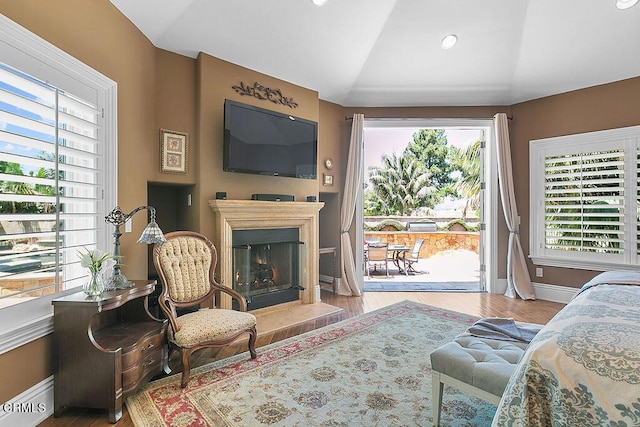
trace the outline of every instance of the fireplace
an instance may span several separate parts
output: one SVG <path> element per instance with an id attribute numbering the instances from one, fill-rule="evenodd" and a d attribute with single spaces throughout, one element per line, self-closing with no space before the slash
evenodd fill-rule
<path id="1" fill-rule="evenodd" d="M 232 232 L 233 272 L 233 289 L 244 296 L 249 310 L 255 309 L 298 300 L 300 290 L 304 290 L 301 280 L 301 272 L 304 268 L 299 264 L 304 257 L 304 243 L 299 240 L 298 228 L 286 228 L 284 229 L 271 229 L 237 230 Z"/>
<path id="2" fill-rule="evenodd" d="M 266 240 L 234 241 L 234 232 L 256 232 L 271 235 L 278 230 L 294 229 L 298 233 L 296 237 L 288 237 L 280 242 L 300 242 L 296 245 L 289 244 L 289 250 L 298 247 L 298 261 L 293 261 L 292 271 L 298 265 L 298 282 L 286 283 L 291 294 L 297 293 L 301 304 L 312 304 L 320 301 L 320 293 L 318 275 L 319 250 L 318 239 L 318 219 L 319 211 L 325 204 L 321 202 L 306 202 L 284 201 L 278 202 L 246 200 L 225 200 L 218 199 L 208 201 L 215 218 L 215 233 L 214 240 L 219 256 L 219 276 L 223 284 L 232 287 L 237 278 L 237 272 L 234 266 L 234 247 L 254 243 L 264 243 Z M 220 308 L 232 308 L 232 299 L 223 293 L 219 302 Z M 257 266 L 262 269 L 260 280 L 276 273 L 283 274 L 280 270 L 276 272 L 265 270 L 263 266 Z M 252 299 L 258 298 L 256 294 L 251 295 Z M 267 243 L 271 248 L 275 245 Z"/>

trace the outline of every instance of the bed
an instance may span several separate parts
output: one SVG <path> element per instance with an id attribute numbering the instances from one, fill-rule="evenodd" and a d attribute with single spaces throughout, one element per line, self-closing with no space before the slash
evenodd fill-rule
<path id="1" fill-rule="evenodd" d="M 623 427 L 640 425 L 640 272 L 611 271 L 600 274 L 583 286 L 579 292 L 532 340 L 510 379 L 498 407 L 492 426 L 599 426 Z"/>

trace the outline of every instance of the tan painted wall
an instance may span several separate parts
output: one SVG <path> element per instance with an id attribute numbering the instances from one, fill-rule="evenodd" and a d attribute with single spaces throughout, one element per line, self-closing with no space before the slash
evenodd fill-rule
<path id="1" fill-rule="evenodd" d="M 509 106 L 473 106 L 471 107 L 367 107 L 361 108 L 349 107 L 345 108 L 345 116 L 350 117 L 356 113 L 364 113 L 365 119 L 370 118 L 490 118 L 499 112 L 511 113 Z"/>
<path id="2" fill-rule="evenodd" d="M 529 254 L 529 140 L 616 128 L 629 126 L 640 125 L 640 77 L 544 98 L 515 105 L 512 108 L 513 119 L 510 125 L 510 131 L 516 199 L 521 218 L 520 234 L 525 254 Z M 577 288 L 598 273 L 586 270 L 544 267 L 544 278 L 535 277 L 535 267 L 529 260 L 528 265 L 532 280 L 543 283 L 559 284 Z M 503 242 L 506 238 L 506 230 L 499 238 Z"/>
<path id="3" fill-rule="evenodd" d="M 118 83 L 118 181 L 118 203 L 126 212 L 146 202 L 146 184 L 153 171 L 159 168 L 149 157 L 149 151 L 156 153 L 158 136 L 155 130 L 155 63 L 156 49 L 145 36 L 108 1 L 59 0 L 54 2 L 44 2 L 36 0 L 15 1 L 0 0 L 1 13 Z M 131 278 L 146 277 L 146 249 L 135 243 L 137 239 L 125 235 L 121 240 L 125 274 Z M 139 235 L 147 223 L 143 214 L 134 216 L 132 235 Z"/>
<path id="4" fill-rule="evenodd" d="M 514 117 L 509 123 L 514 176 L 514 182 L 517 205 L 521 218 L 521 239 L 525 254 L 528 259 L 529 245 L 529 140 L 636 125 L 640 124 L 640 77 L 525 102 L 508 107 L 452 107 L 440 108 L 436 107 L 424 108 L 417 107 L 397 108 L 345 108 L 346 116 L 358 112 L 363 112 L 366 117 L 418 117 L 422 118 L 443 117 L 491 117 L 498 112 L 504 112 Z M 535 266 L 528 260 L 529 271 L 533 282 L 555 284 L 572 287 L 579 287 L 594 276 L 597 272 L 585 270 L 544 267 L 544 278 L 535 277 Z M 498 257 L 497 278 L 506 278 L 506 259 L 508 234 L 500 205 L 498 209 L 498 228 L 497 249 L 494 255 Z"/>
<path id="5" fill-rule="evenodd" d="M 318 164 L 319 185 L 321 193 L 331 193 L 336 194 L 341 193 L 344 183 L 344 176 L 346 172 L 346 168 L 348 151 L 348 138 L 345 145 L 345 131 L 352 123 L 345 120 L 344 107 L 336 104 L 321 100 L 319 104 L 319 131 Z M 329 174 L 333 176 L 333 185 L 329 186 L 323 184 L 322 178 L 323 174 Z M 325 166 L 325 160 L 329 158 L 333 160 L 333 168 L 329 170 Z"/>
<path id="6" fill-rule="evenodd" d="M 154 166 L 148 179 L 156 194 L 148 194 L 148 202 L 158 210 L 158 223 L 165 232 L 180 230 L 198 230 L 198 213 L 194 206 L 187 205 L 187 197 L 190 193 L 193 200 L 195 196 L 195 184 L 197 183 L 199 142 L 196 123 L 196 60 L 161 49 L 156 49 L 156 56 L 155 119 L 152 143 L 147 153 L 150 161 Z M 160 129 L 175 131 L 188 134 L 187 161 L 187 174 L 161 173 L 161 160 Z M 148 257 L 150 272 L 156 272 L 149 256 Z M 165 203 L 158 198 L 166 194 L 170 195 Z M 162 221 L 165 216 L 173 217 L 167 221 Z M 178 192 L 181 197 L 174 197 Z"/>
<path id="7" fill-rule="evenodd" d="M 187 210 L 184 222 L 211 236 L 213 228 L 212 214 L 207 202 L 218 191 L 227 191 L 229 198 L 248 199 L 253 192 L 294 194 L 297 200 L 323 192 L 322 198 L 327 198 L 327 215 L 321 218 L 321 245 L 333 244 L 335 232 L 323 242 L 323 231 L 339 225 L 339 213 L 348 147 L 350 123 L 343 118 L 359 111 L 367 117 L 484 117 L 491 117 L 497 112 L 506 112 L 515 116 L 510 125 L 518 205 L 523 218 L 522 234 L 525 251 L 528 252 L 528 141 L 532 139 L 640 124 L 640 78 L 620 82 L 506 107 L 346 108 L 319 100 L 315 92 L 203 54 L 196 60 L 157 49 L 107 0 L 57 0 L 53 2 L 38 0 L 0 0 L 0 12 L 114 80 L 118 83 L 119 203 L 125 211 L 147 202 L 147 182 L 170 184 L 193 185 L 193 207 Z M 322 162 L 326 156 L 334 156 L 334 188 L 323 188 L 318 181 L 250 175 L 222 172 L 222 110 L 225 97 L 321 122 L 318 171 L 320 178 L 325 171 Z M 0 384 L 0 402 L 4 402 L 52 374 L 51 336 L 48 336 L 0 356 L 0 371 L 5 373 Z M 187 132 L 190 136 L 189 172 L 185 175 L 163 174 L 159 172 L 159 128 Z M 251 85 L 255 80 L 269 87 L 278 88 L 301 105 L 296 110 L 239 95 L 230 87 L 242 81 Z M 125 272 L 130 278 L 147 277 L 147 247 L 135 244 L 136 237 L 125 235 L 122 239 L 122 251 L 125 255 Z M 545 268 L 545 281 L 570 286 L 578 286 L 593 274 L 574 270 Z M 506 229 L 503 224 L 499 231 L 498 258 L 502 261 L 506 255 Z M 144 214 L 134 216 L 133 235 L 139 234 L 146 223 Z M 501 261 L 498 276 L 504 278 L 506 269 Z"/>
<path id="8" fill-rule="evenodd" d="M 0 402 L 4 403 L 7 401 L 53 374 L 55 359 L 51 356 L 53 347 L 53 338 L 51 334 L 40 339 L 31 342 L 8 352 L 0 356 L 0 370 L 1 374 L 0 389 Z"/>
<path id="9" fill-rule="evenodd" d="M 147 180 L 156 166 L 148 157 L 149 150 L 157 151 L 158 137 L 155 129 L 155 61 L 156 49 L 109 1 L 61 0 L 53 2 L 33 0 L 0 0 L 0 12 L 118 83 L 118 130 L 119 152 L 118 160 L 119 198 L 118 202 L 124 210 L 131 209 L 146 202 L 146 190 Z M 25 390 L 53 373 L 52 367 L 51 336 L 41 339 L 0 356 L 0 372 L 4 373 L 0 388 L 0 401 L 3 402 Z M 125 255 L 126 273 L 131 278 L 146 277 L 146 248 L 135 243 L 136 238 L 122 237 L 122 251 Z M 133 234 L 139 234 L 147 223 L 139 213 L 133 221 Z M 11 381 L 4 380 L 7 374 L 13 377 Z"/>
<path id="10" fill-rule="evenodd" d="M 346 121 L 343 106 L 320 100 L 319 111 L 319 139 L 318 156 L 319 200 L 326 203 L 319 214 L 319 241 L 320 247 L 336 247 L 336 257 L 339 261 L 341 256 L 340 243 L 340 225 L 342 198 L 348 153 L 349 132 L 352 121 Z M 328 255 L 320 258 L 320 274 L 329 276 L 334 274 L 333 260 Z M 331 174 L 333 178 L 333 186 L 323 185 L 322 174 Z M 325 167 L 326 158 L 332 158 L 334 165 L 330 170 Z M 338 277 L 341 275 L 336 266 L 336 273 Z"/>
<path id="11" fill-rule="evenodd" d="M 199 146 L 197 152 L 199 167 L 197 174 L 197 195 L 194 199 L 194 205 L 199 213 L 199 231 L 214 239 L 214 221 L 213 212 L 208 204 L 208 200 L 215 199 L 215 192 L 226 191 L 228 199 L 248 200 L 255 193 L 264 193 L 289 194 L 294 195 L 296 201 L 305 201 L 307 195 L 318 195 L 318 180 L 312 180 L 226 172 L 222 171 L 224 100 L 229 99 L 315 121 L 319 120 L 319 102 L 317 92 L 292 84 L 201 53 L 197 60 L 197 103 L 196 114 L 198 122 Z M 292 98 L 299 105 L 295 109 L 267 101 L 238 94 L 232 87 L 242 82 L 251 86 L 256 82 L 273 89 L 280 89 L 285 97 Z"/>
<path id="12" fill-rule="evenodd" d="M 196 63 L 194 59 L 160 49 L 155 49 L 155 85 L 154 92 L 155 122 L 152 128 L 156 130 L 150 143 L 148 152 L 149 160 L 153 166 L 149 180 L 158 183 L 166 183 L 187 185 L 196 183 L 197 169 L 197 155 L 199 146 L 196 123 Z M 187 164 L 187 174 L 161 173 L 161 163 L 160 128 L 180 132 L 187 133 L 189 137 Z"/>
<path id="13" fill-rule="evenodd" d="M 318 196 L 318 181 L 228 173 L 222 171 L 223 100 L 229 98 L 317 121 L 319 117 L 319 102 L 317 93 L 205 55 L 196 60 L 155 48 L 138 29 L 107 1 L 60 0 L 55 2 L 0 0 L 1 13 L 117 82 L 118 86 L 118 155 L 119 205 L 126 211 L 147 203 L 147 183 L 183 186 L 178 199 L 186 199 L 186 193 L 192 191 L 193 206 L 181 212 L 180 224 L 210 235 L 213 227 L 212 214 L 207 202 L 218 191 L 227 191 L 230 198 L 249 198 L 252 193 L 282 193 L 295 195 L 296 200 L 304 200 L 308 194 Z M 7 400 L 52 374 L 51 337 L 46 337 L 0 356 L 0 370 L 7 372 L 31 371 L 32 375 L 16 375 L 16 381 L 3 381 L 0 387 L 0 401 Z M 190 137 L 188 173 L 183 175 L 160 173 L 160 128 L 186 132 Z M 300 105 L 295 109 L 241 96 L 230 87 L 241 82 L 252 84 L 256 81 L 270 87 L 280 89 Z M 136 239 L 126 233 L 121 240 L 125 262 L 124 273 L 130 278 L 147 277 L 148 247 L 134 243 Z M 142 213 L 133 218 L 133 235 L 139 235 L 147 221 Z M 78 38 L 78 32 L 92 35 Z M 59 25 L 57 18 L 64 19 L 65 25 Z"/>

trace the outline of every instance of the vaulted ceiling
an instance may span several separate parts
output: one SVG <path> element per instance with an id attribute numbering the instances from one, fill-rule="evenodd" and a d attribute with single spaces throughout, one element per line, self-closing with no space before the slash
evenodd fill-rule
<path id="1" fill-rule="evenodd" d="M 614 0 L 330 0 L 321 8 L 307 0 L 111 0 L 157 47 L 195 58 L 201 52 L 319 92 L 319 98 L 346 106 L 442 106 L 507 105 L 577 89 L 640 76 L 640 4 L 625 10 L 616 9 Z M 450 32 L 458 36 L 458 44 L 447 51 L 441 47 L 441 39 Z"/>

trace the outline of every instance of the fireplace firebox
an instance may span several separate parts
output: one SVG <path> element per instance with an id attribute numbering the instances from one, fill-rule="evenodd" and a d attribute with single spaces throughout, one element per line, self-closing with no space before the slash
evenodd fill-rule
<path id="1" fill-rule="evenodd" d="M 299 241 L 299 231 L 296 227 L 282 229 L 264 229 L 236 230 L 232 231 L 233 275 L 233 289 L 245 297 L 249 310 L 255 309 L 292 301 L 298 300 L 300 291 L 304 289 L 301 285 L 301 261 L 306 259 L 304 253 L 305 247 L 303 242 Z"/>

